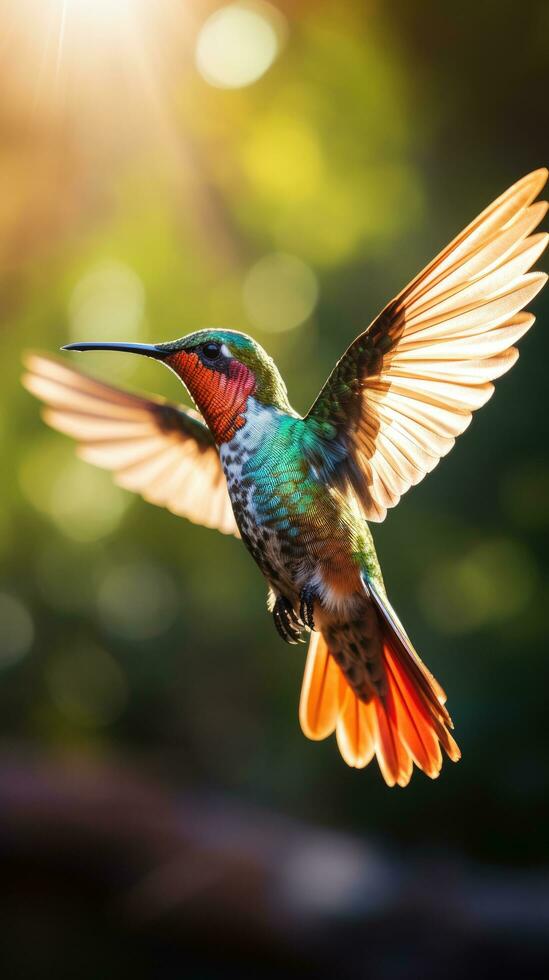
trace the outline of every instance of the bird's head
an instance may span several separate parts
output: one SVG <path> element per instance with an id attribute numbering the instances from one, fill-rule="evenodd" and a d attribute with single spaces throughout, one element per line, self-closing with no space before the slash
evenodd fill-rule
<path id="1" fill-rule="evenodd" d="M 290 410 L 285 385 L 274 362 L 259 344 L 247 335 L 231 330 L 203 329 L 171 342 L 156 344 L 114 343 L 98 343 L 90 342 L 68 345 L 62 349 L 77 350 L 113 350 L 149 356 L 166 364 L 182 380 L 218 443 L 228 442 L 245 422 L 247 404 L 250 397 L 261 403 L 286 411 Z"/>

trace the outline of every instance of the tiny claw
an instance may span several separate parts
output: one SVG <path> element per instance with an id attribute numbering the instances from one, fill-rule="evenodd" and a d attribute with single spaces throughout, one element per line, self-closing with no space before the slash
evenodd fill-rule
<path id="1" fill-rule="evenodd" d="M 284 607 L 286 611 L 293 623 L 299 627 L 302 625 L 300 619 L 297 615 L 292 604 L 288 600 L 284 600 Z"/>
<path id="2" fill-rule="evenodd" d="M 314 604 L 317 599 L 315 591 L 309 587 L 305 587 L 300 594 L 300 620 L 309 630 L 314 631 L 315 629 L 314 614 Z"/>
<path id="3" fill-rule="evenodd" d="M 285 597 L 278 597 L 273 608 L 273 618 L 275 626 L 279 634 L 284 641 L 292 645 L 302 642 L 300 635 L 300 630 L 296 629 L 293 624 L 299 625 L 299 621 L 296 616 L 291 604 Z"/>
<path id="4" fill-rule="evenodd" d="M 279 613 L 276 613 L 274 617 L 275 626 L 282 640 L 290 645 L 297 645 L 298 641 L 298 633 L 292 629 L 294 628 L 287 628 L 283 619 Z"/>

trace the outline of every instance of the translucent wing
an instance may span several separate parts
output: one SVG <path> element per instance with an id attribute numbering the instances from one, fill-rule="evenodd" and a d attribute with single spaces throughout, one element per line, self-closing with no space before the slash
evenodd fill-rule
<path id="1" fill-rule="evenodd" d="M 456 438 L 468 425 L 473 412 L 487 401 L 495 389 L 491 382 L 508 370 L 519 356 L 514 344 L 533 324 L 535 316 L 522 312 L 548 278 L 541 272 L 527 273 L 547 245 L 548 234 L 531 234 L 545 215 L 547 203 L 533 202 L 547 180 L 547 169 L 532 172 L 506 191 L 456 238 L 398 295 L 353 343 L 336 366 L 306 418 L 313 445 L 317 446 L 314 463 L 318 467 L 324 453 L 329 462 L 325 477 L 353 486 L 368 520 L 381 521 L 411 485 L 417 484 L 453 446 Z"/>
<path id="2" fill-rule="evenodd" d="M 209 430 L 196 413 L 161 399 L 144 398 L 98 381 L 52 358 L 29 353 L 24 360 L 27 372 L 23 378 L 24 387 L 46 404 L 43 414 L 45 421 L 54 428 L 75 438 L 79 445 L 78 453 L 84 460 L 113 471 L 118 485 L 141 494 L 144 498 L 196 523 L 238 536 L 237 529 L 217 448 Z"/>

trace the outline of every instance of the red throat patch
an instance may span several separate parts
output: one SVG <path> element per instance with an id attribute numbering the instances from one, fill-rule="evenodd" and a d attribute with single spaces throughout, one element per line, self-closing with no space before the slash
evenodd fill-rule
<path id="1" fill-rule="evenodd" d="M 235 360 L 230 361 L 228 374 L 206 366 L 196 353 L 181 351 L 166 358 L 166 362 L 180 377 L 188 389 L 199 410 L 204 417 L 218 444 L 229 442 L 246 421 L 244 416 L 248 398 L 255 389 L 255 379 L 253 374 L 246 366 Z"/>

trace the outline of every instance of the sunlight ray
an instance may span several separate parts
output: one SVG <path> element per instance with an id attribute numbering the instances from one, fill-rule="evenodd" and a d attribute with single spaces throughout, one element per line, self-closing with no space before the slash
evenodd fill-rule
<path id="1" fill-rule="evenodd" d="M 61 0 L 61 14 L 59 28 L 59 34 L 57 48 L 55 73 L 56 85 L 58 85 L 60 77 L 62 64 L 64 44 L 66 28 L 67 8 L 68 0 Z"/>

